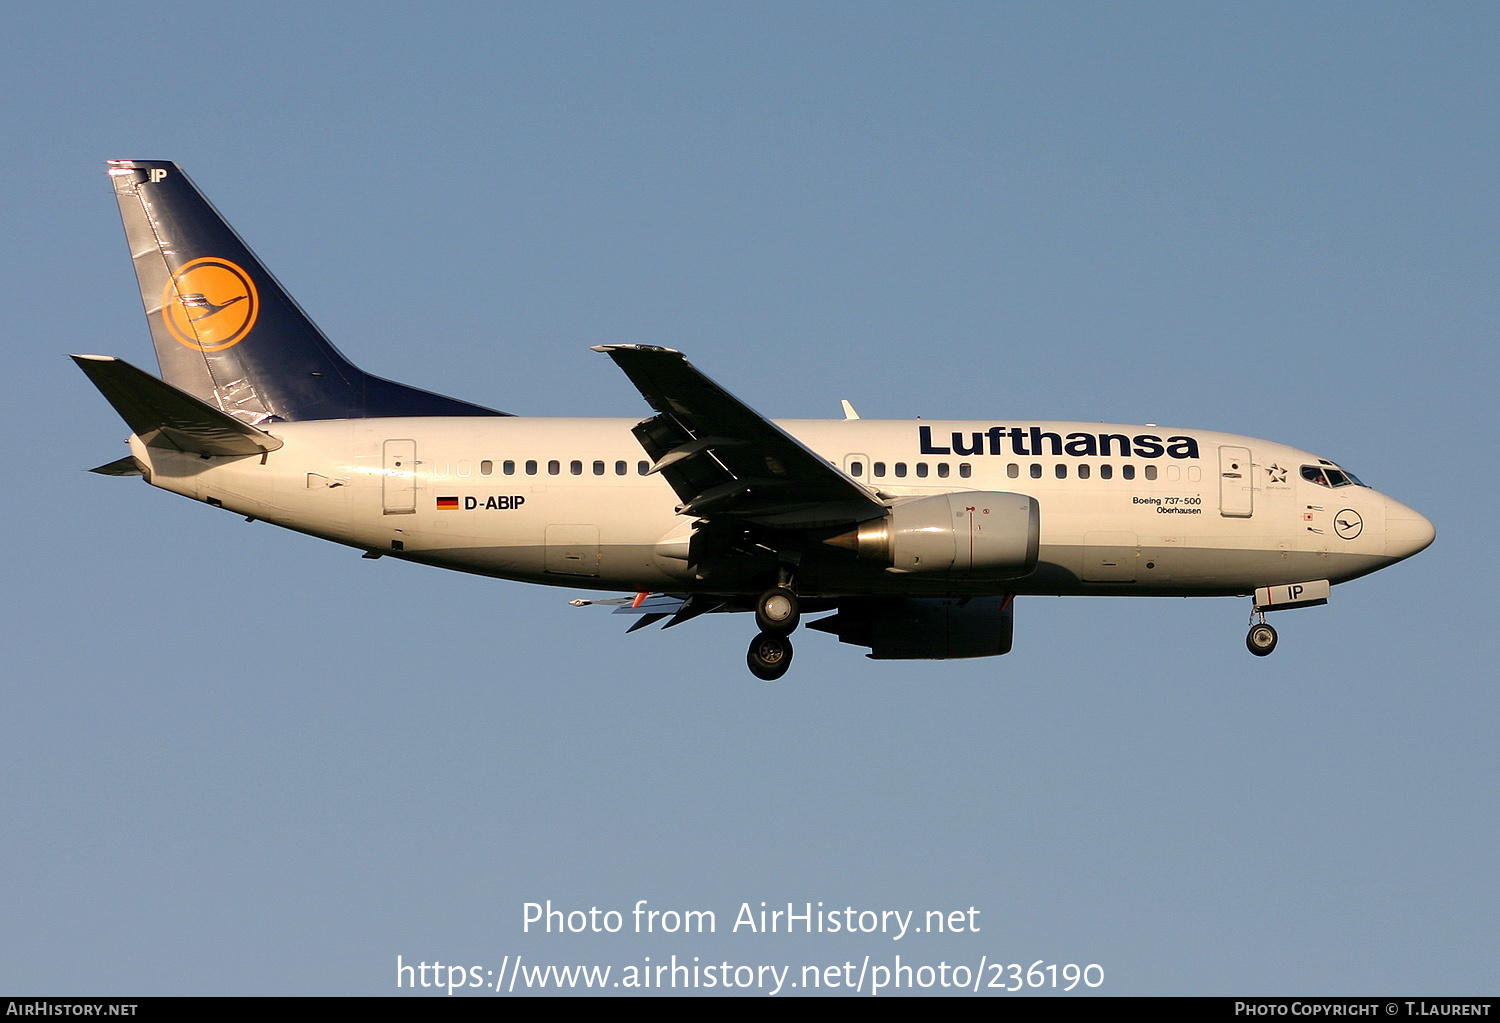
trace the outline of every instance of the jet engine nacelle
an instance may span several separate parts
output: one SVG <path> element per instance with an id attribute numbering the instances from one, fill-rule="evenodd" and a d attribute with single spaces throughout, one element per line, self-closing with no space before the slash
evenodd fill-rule
<path id="1" fill-rule="evenodd" d="M 1012 649 L 1014 606 L 1013 597 L 997 595 L 966 598 L 848 598 L 839 602 L 837 614 L 808 624 L 808 628 L 836 634 L 841 642 L 868 647 L 872 659 L 934 659 L 967 658 L 1003 655 Z"/>
<path id="2" fill-rule="evenodd" d="M 1013 579 L 1035 571 L 1039 553 L 1039 506 L 1033 497 L 1013 493 L 968 491 L 904 500 L 894 505 L 884 518 L 863 523 L 855 530 L 824 542 L 856 551 L 860 557 L 885 562 L 888 571 L 954 579 Z"/>

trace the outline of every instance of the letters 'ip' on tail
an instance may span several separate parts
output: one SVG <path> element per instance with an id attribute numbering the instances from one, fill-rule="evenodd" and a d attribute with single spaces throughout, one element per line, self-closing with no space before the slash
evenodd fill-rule
<path id="1" fill-rule="evenodd" d="M 108 165 L 164 381 L 248 423 L 398 416 L 495 416 L 503 413 L 379 378 L 359 370 L 337 351 L 175 163 L 160 161 L 110 161 Z"/>

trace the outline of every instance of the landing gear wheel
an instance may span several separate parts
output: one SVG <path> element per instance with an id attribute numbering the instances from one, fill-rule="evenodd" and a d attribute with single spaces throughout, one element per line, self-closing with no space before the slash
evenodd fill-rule
<path id="1" fill-rule="evenodd" d="M 784 586 L 777 586 L 768 590 L 759 597 L 755 609 L 755 616 L 758 627 L 765 633 L 788 634 L 795 630 L 800 620 L 800 606 L 796 593 Z"/>
<path id="2" fill-rule="evenodd" d="M 750 670 L 755 676 L 763 680 L 771 681 L 781 678 L 789 669 L 793 654 L 792 644 L 786 636 L 770 633 L 762 632 L 751 641 L 747 656 L 747 663 Z"/>
<path id="3" fill-rule="evenodd" d="M 1247 647 L 1251 653 L 1257 656 L 1267 656 L 1275 649 L 1278 639 L 1277 633 L 1273 627 L 1262 622 L 1252 626 L 1247 636 L 1246 643 Z"/>

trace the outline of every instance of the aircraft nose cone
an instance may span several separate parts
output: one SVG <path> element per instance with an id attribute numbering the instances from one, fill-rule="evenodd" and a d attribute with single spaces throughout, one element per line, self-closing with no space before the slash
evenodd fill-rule
<path id="1" fill-rule="evenodd" d="M 1396 559 L 1404 559 L 1421 551 L 1431 544 L 1435 538 L 1435 528 L 1427 518 L 1410 508 L 1388 498 L 1386 513 L 1385 548 L 1387 556 Z"/>

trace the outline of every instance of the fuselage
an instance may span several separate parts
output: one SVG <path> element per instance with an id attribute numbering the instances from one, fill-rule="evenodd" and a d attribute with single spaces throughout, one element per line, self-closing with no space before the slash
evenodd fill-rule
<path id="1" fill-rule="evenodd" d="M 897 575 L 838 550 L 814 545 L 797 573 L 800 592 L 809 595 L 903 594 L 907 595 L 1036 594 L 1231 595 L 1303 580 L 1347 581 L 1412 555 L 1432 541 L 1433 527 L 1421 514 L 1357 482 L 1310 452 L 1259 439 L 1200 430 L 1067 422 L 999 426 L 996 421 L 789 420 L 777 425 L 884 501 L 962 491 L 1014 492 L 1035 498 L 1040 508 L 1040 558 L 1035 573 L 1001 582 Z M 266 424 L 284 446 L 264 455 L 207 458 L 132 442 L 132 451 L 154 485 L 249 516 L 368 551 L 483 575 L 584 589 L 726 592 L 737 589 L 733 580 L 706 579 L 689 567 L 688 544 L 694 520 L 676 512 L 681 500 L 651 467 L 632 431 L 636 419 L 470 417 L 349 419 Z"/>

